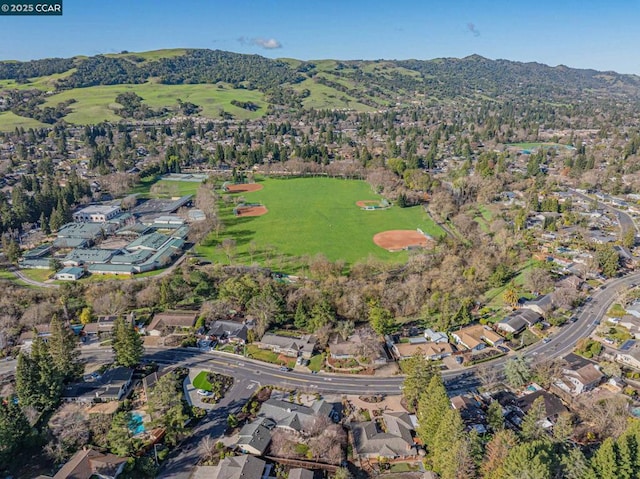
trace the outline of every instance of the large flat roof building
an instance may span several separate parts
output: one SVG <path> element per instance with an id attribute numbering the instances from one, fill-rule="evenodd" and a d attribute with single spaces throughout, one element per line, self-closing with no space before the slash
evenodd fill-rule
<path id="1" fill-rule="evenodd" d="M 93 205 L 82 209 L 73 214 L 74 221 L 78 222 L 103 223 L 117 216 L 122 212 L 119 206 L 105 205 Z"/>

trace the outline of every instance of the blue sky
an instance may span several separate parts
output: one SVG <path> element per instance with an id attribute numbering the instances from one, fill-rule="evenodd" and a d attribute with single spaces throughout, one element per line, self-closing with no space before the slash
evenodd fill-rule
<path id="1" fill-rule="evenodd" d="M 523 1 L 519 0 L 392 0 L 380 1 L 341 0 L 253 0 L 64 0 L 64 14 L 60 17 L 22 17 L 0 16 L 0 59 L 26 59 L 118 52 L 122 50 L 137 51 L 181 47 L 217 49 L 275 57 L 290 57 L 302 59 L 388 59 L 462 57 L 475 53 L 493 59 L 502 58 L 519 61 L 536 61 L 554 66 L 560 64 L 576 67 L 640 74 L 640 30 L 637 25 L 640 9 L 639 0 L 554 0 Z"/>

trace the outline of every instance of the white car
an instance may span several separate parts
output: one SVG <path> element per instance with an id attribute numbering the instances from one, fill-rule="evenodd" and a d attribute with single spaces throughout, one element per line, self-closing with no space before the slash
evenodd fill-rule
<path id="1" fill-rule="evenodd" d="M 197 392 L 197 394 L 203 396 L 208 397 L 212 395 L 213 394 L 209 391 L 204 390 L 202 389 L 198 389 Z"/>

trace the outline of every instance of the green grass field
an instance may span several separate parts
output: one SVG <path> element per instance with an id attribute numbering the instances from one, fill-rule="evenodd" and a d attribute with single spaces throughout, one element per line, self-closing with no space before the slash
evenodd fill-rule
<path id="1" fill-rule="evenodd" d="M 445 234 L 421 207 L 405 208 L 392 207 L 386 210 L 364 211 L 354 204 L 359 200 L 379 200 L 365 181 L 324 178 L 297 178 L 292 179 L 267 179 L 263 181 L 264 189 L 244 195 L 246 201 L 265 204 L 269 211 L 266 215 L 258 217 L 233 217 L 233 206 L 222 206 L 221 211 L 226 228 L 218 237 L 213 232 L 197 249 L 200 254 L 219 262 L 227 262 L 227 258 L 218 246 L 226 238 L 233 238 L 237 244 L 235 261 L 247 263 L 256 262 L 264 263 L 269 257 L 269 250 L 273 251 L 272 256 L 281 253 L 287 258 L 293 258 L 321 253 L 333 261 L 341 259 L 350 264 L 370 256 L 387 261 L 406 261 L 407 252 L 391 253 L 375 245 L 372 239 L 373 235 L 386 230 L 403 229 L 414 230 L 418 228 L 435 237 Z M 256 246 L 253 257 L 250 248 L 252 243 Z M 290 264 L 282 266 L 294 267 Z"/>
<path id="2" fill-rule="evenodd" d="M 207 371 L 202 371 L 195 376 L 192 383 L 196 389 L 201 389 L 207 391 L 212 391 L 212 387 L 211 383 L 207 379 Z"/>
<path id="3" fill-rule="evenodd" d="M 0 131 L 12 131 L 16 129 L 14 128 L 21 127 L 26 129 L 30 128 L 34 128 L 51 127 L 34 119 L 19 116 L 10 111 L 6 111 L 4 112 L 0 112 Z"/>
<path id="4" fill-rule="evenodd" d="M 557 143 L 547 142 L 523 142 L 521 143 L 516 143 L 508 144 L 505 146 L 516 148 L 527 150 L 534 150 L 541 147 L 546 148 L 573 148 L 569 146 Z"/>

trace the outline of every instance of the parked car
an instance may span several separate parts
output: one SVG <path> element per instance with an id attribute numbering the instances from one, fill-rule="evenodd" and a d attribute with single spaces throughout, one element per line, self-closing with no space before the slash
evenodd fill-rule
<path id="1" fill-rule="evenodd" d="M 509 349 L 507 347 L 503 346 L 497 346 L 497 349 L 502 352 L 504 353 L 508 353 L 509 351 Z"/>
<path id="2" fill-rule="evenodd" d="M 201 389 L 198 389 L 197 392 L 198 395 L 208 397 L 212 395 L 212 392 Z"/>

